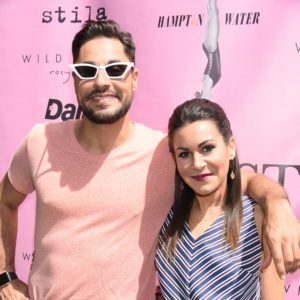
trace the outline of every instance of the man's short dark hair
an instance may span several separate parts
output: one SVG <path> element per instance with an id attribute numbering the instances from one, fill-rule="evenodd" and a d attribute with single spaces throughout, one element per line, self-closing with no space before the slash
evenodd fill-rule
<path id="1" fill-rule="evenodd" d="M 73 64 L 77 61 L 79 55 L 80 47 L 88 41 L 98 37 L 116 38 L 123 44 L 124 50 L 130 61 L 135 62 L 135 45 L 133 41 L 132 36 L 129 32 L 121 31 L 119 24 L 112 20 L 93 21 L 91 20 L 84 23 L 83 27 L 75 36 L 72 44 Z"/>

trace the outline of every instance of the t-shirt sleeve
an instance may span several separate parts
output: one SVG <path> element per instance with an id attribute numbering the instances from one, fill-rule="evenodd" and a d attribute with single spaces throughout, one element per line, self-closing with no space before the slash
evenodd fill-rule
<path id="1" fill-rule="evenodd" d="M 34 186 L 31 171 L 28 153 L 28 135 L 22 142 L 17 149 L 14 155 L 9 168 L 8 172 L 8 176 L 11 183 L 16 190 L 21 193 L 26 195 L 34 191 Z"/>

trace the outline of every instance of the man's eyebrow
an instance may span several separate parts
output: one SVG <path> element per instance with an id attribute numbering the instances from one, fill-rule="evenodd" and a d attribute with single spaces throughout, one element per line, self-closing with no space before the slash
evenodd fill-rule
<path id="1" fill-rule="evenodd" d="M 104 65 L 100 65 L 102 66 L 105 66 L 112 63 L 123 62 L 120 60 L 115 59 L 113 60 L 108 61 L 108 63 Z M 80 63 L 82 63 L 91 64 L 97 66 L 99 65 L 96 65 L 94 61 L 86 60 Z"/>

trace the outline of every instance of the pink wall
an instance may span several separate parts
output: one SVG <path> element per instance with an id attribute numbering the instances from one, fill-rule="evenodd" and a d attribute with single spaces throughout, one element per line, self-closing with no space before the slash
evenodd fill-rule
<path id="1" fill-rule="evenodd" d="M 201 88 L 202 73 L 206 64 L 206 58 L 202 49 L 202 45 L 207 18 L 206 1 L 155 0 L 151 1 L 125 0 L 94 1 L 80 0 L 64 1 L 2 0 L 0 6 L 1 58 L 0 87 L 1 135 L 0 175 L 4 174 L 17 145 L 33 124 L 40 122 L 51 122 L 56 120 L 45 119 L 50 98 L 63 106 L 69 103 L 76 104 L 70 72 L 67 65 L 72 62 L 70 46 L 74 34 L 86 19 L 106 16 L 116 20 L 127 30 L 132 32 L 137 46 L 137 66 L 140 70 L 139 88 L 135 96 L 132 114 L 134 120 L 165 131 L 168 118 L 173 108 L 182 101 L 194 96 L 195 91 Z M 222 65 L 222 78 L 214 89 L 214 99 L 224 107 L 232 121 L 233 128 L 238 141 L 241 162 L 255 165 L 260 173 L 267 164 L 286 166 L 284 186 L 288 191 L 293 209 L 300 216 L 299 196 L 300 192 L 300 138 L 300 101 L 299 71 L 300 67 L 300 4 L 299 0 L 283 1 L 259 0 L 245 1 L 219 1 L 220 21 L 220 32 L 219 41 Z M 20 226 L 16 256 L 18 273 L 26 281 L 30 265 L 34 225 L 34 197 L 29 197 L 20 210 Z M 299 299 L 300 274 L 293 274 L 286 281 L 286 299 Z M 181 26 L 167 26 L 167 17 L 179 15 L 182 21 Z M 265 173 L 277 180 L 279 175 L 279 167 L 268 167 Z M 239 23 L 226 24 L 229 14 L 235 19 L 239 13 Z M 53 103 L 50 116 L 59 115 L 57 105 Z M 157 27 L 163 16 L 164 27 Z M 199 15 L 203 18 L 203 23 L 199 24 Z M 253 23 L 255 12 L 258 19 Z"/>

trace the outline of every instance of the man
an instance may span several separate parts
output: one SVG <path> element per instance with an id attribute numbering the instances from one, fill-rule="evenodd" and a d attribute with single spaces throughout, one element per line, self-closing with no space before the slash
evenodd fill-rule
<path id="1" fill-rule="evenodd" d="M 134 65 L 135 57 L 135 47 L 130 34 L 121 31 L 114 21 L 95 22 L 91 21 L 75 36 L 72 47 L 75 91 L 84 115 L 83 120 L 37 125 L 31 130 L 17 151 L 0 188 L 1 229 L 2 237 L 0 242 L 1 268 L 2 276 L 7 285 L 1 289 L 0 295 L 9 299 L 28 299 L 27 286 L 15 277 L 14 258 L 18 207 L 29 193 L 35 190 L 37 199 L 35 240 L 34 245 L 35 255 L 29 278 L 29 289 L 30 299 L 46 300 L 51 299 L 123 299 L 154 299 L 155 281 L 154 254 L 158 233 L 173 200 L 174 164 L 168 152 L 167 142 L 163 134 L 132 122 L 129 116 L 129 109 L 137 86 L 138 72 Z M 261 175 L 244 174 L 244 188 L 265 208 L 267 224 L 266 228 L 279 274 L 284 275 L 284 261 L 287 269 L 295 270 L 299 261 L 298 224 L 291 212 L 283 189 L 275 183 Z M 287 236 L 283 224 L 290 227 Z"/>

